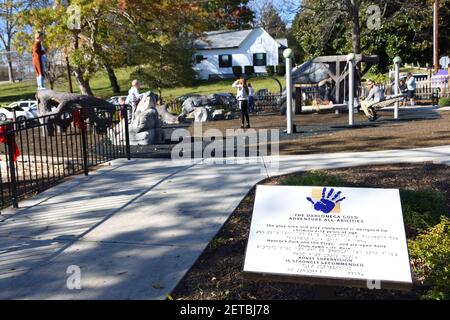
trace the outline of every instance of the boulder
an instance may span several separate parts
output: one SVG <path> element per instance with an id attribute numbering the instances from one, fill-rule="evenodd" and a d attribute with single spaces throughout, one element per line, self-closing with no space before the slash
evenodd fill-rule
<path id="1" fill-rule="evenodd" d="M 130 145 L 142 145 L 159 144 L 165 142 L 164 132 L 162 129 L 162 123 L 157 109 L 156 108 L 156 100 L 150 95 L 145 95 L 141 100 L 134 112 L 131 123 L 129 125 L 130 141 Z M 123 139 L 124 121 L 128 121 L 126 119 L 122 119 L 120 123 L 110 130 L 109 136 L 113 143 L 117 143 L 121 139 Z"/>
<path id="2" fill-rule="evenodd" d="M 193 113 L 195 123 L 196 122 L 205 122 L 208 120 L 209 116 L 208 110 L 204 107 L 196 107 Z"/>
<path id="3" fill-rule="evenodd" d="M 156 108 L 161 119 L 163 123 L 168 124 L 175 124 L 179 123 L 178 118 L 179 117 L 175 116 L 168 111 L 166 105 L 157 105 Z"/>
<path id="4" fill-rule="evenodd" d="M 235 112 L 231 111 L 225 114 L 225 119 L 228 120 L 232 120 L 237 118 L 237 116 Z"/>
<path id="5" fill-rule="evenodd" d="M 214 111 L 213 110 L 212 116 L 212 120 L 216 121 L 221 120 L 225 120 L 225 114 L 223 109 L 219 109 Z"/>

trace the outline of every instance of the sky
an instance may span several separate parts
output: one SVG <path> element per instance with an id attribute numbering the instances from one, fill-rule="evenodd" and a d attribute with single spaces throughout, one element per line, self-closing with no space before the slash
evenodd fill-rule
<path id="1" fill-rule="evenodd" d="M 265 3 L 272 2 L 283 20 L 290 26 L 290 25 L 294 18 L 299 6 L 300 6 L 301 0 L 250 0 L 249 4 L 252 9 L 256 12 L 257 16 L 260 9 Z"/>

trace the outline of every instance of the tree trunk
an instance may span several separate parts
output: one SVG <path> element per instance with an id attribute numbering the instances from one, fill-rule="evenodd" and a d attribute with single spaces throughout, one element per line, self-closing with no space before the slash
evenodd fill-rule
<path id="1" fill-rule="evenodd" d="M 352 30 L 352 45 L 353 51 L 356 55 L 361 53 L 361 27 L 359 19 L 360 1 L 361 0 L 352 0 L 351 3 L 351 8 Z"/>
<path id="2" fill-rule="evenodd" d="M 78 83 L 80 90 L 83 95 L 86 95 L 93 96 L 93 94 L 92 90 L 90 86 L 89 80 L 83 78 L 81 70 L 74 70 L 74 75 Z"/>
<path id="3" fill-rule="evenodd" d="M 89 83 L 89 79 L 84 79 L 82 69 L 79 67 L 77 67 L 73 69 L 73 73 L 78 83 L 80 90 L 83 95 L 93 96 L 93 93 Z M 79 40 L 77 31 L 74 31 L 73 36 L 73 46 L 76 51 L 79 47 Z"/>
<path id="4" fill-rule="evenodd" d="M 14 83 L 15 81 L 14 72 L 12 62 L 12 60 L 10 56 L 10 53 L 8 53 L 7 56 L 7 64 L 9 81 L 10 83 Z"/>
<path id="5" fill-rule="evenodd" d="M 106 64 L 105 63 L 105 68 L 107 72 L 108 76 L 112 89 L 113 93 L 116 94 L 120 93 L 120 87 L 118 83 L 118 81 L 113 68 L 110 66 Z"/>
<path id="6" fill-rule="evenodd" d="M 358 22 L 353 21 L 352 36 L 352 42 L 353 52 L 356 54 L 360 54 L 361 52 L 361 33 L 360 35 L 361 29 L 360 31 L 359 16 L 357 19 Z"/>

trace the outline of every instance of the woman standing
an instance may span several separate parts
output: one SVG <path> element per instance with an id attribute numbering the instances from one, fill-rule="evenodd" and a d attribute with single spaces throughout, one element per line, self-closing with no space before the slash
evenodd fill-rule
<path id="1" fill-rule="evenodd" d="M 246 120 L 247 124 L 246 128 L 250 128 L 250 125 L 248 109 L 249 88 L 247 85 L 245 78 L 242 78 L 237 80 L 233 83 L 232 87 L 237 88 L 237 92 L 236 97 L 238 101 L 239 105 L 239 107 L 241 110 L 241 118 L 242 124 L 241 128 L 244 128 L 244 120 Z"/>
<path id="2" fill-rule="evenodd" d="M 410 71 L 407 75 L 406 86 L 407 84 L 407 97 L 410 101 L 410 105 L 413 106 L 415 105 L 415 101 L 414 101 L 416 89 L 416 80 L 413 76 L 411 72 Z"/>

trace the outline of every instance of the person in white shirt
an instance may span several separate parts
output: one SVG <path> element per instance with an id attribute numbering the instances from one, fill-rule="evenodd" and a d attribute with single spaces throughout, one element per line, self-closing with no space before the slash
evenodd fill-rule
<path id="1" fill-rule="evenodd" d="M 144 95 L 139 93 L 139 89 L 141 88 L 141 85 L 139 81 L 135 79 L 135 80 L 132 81 L 132 86 L 128 92 L 128 95 L 126 99 L 125 103 L 131 106 L 132 110 L 128 110 L 128 122 L 131 122 L 133 118 L 134 112 L 136 108 L 143 96 Z"/>
<path id="2" fill-rule="evenodd" d="M 250 128 L 250 123 L 249 119 L 248 106 L 249 92 L 250 94 L 249 88 L 246 82 L 245 78 L 242 78 L 237 80 L 232 84 L 232 87 L 237 88 L 237 92 L 236 97 L 238 101 L 240 110 L 241 110 L 241 118 L 242 124 L 241 128 L 244 128 L 245 119 L 247 123 L 247 128 Z"/>
<path id="3" fill-rule="evenodd" d="M 407 97 L 410 101 L 410 105 L 413 106 L 415 105 L 415 100 L 414 102 L 416 87 L 416 80 L 413 76 L 412 73 L 409 72 L 407 75 L 406 86 L 407 84 Z"/>

